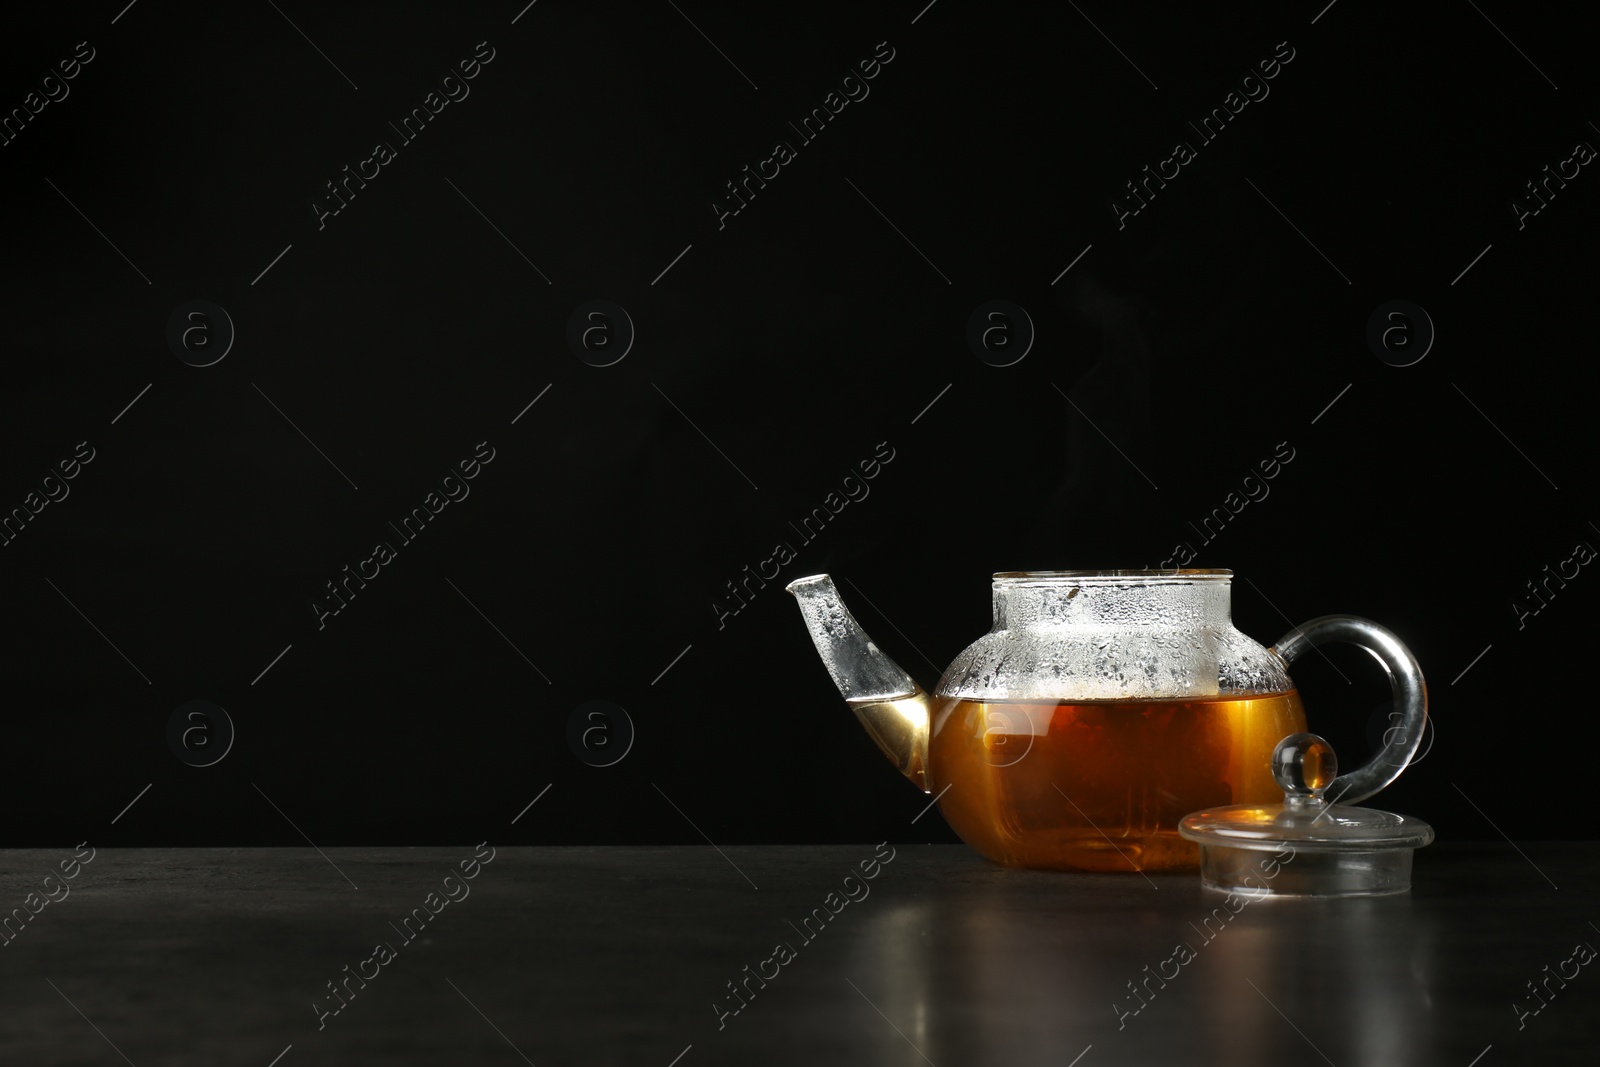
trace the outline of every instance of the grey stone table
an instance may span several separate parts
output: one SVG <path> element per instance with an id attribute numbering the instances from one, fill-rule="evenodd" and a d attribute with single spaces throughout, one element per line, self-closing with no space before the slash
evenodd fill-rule
<path id="1" fill-rule="evenodd" d="M 1409 896 L 1343 901 L 1257 901 L 1232 912 L 1188 874 L 1071 875 L 998 869 L 960 846 L 711 847 L 543 848 L 474 846 L 402 848 L 81 850 L 0 852 L 0 909 L 8 909 L 0 955 L 0 1064 L 230 1065 L 601 1064 L 696 1067 L 706 1064 L 1040 1065 L 1175 1064 L 1446 1064 L 1455 1067 L 1595 1062 L 1600 966 L 1578 963 L 1577 945 L 1598 945 L 1600 845 L 1484 843 L 1423 849 Z"/>

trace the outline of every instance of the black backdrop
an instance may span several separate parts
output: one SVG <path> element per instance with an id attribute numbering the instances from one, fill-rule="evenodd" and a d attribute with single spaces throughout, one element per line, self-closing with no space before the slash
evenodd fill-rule
<path id="1" fill-rule="evenodd" d="M 20 108 L 0 157 L 6 200 L 2 507 L 24 509 L 0 551 L 4 600 L 8 844 L 227 844 L 702 842 L 901 840 L 924 799 L 887 767 L 829 686 L 783 583 L 829 570 L 870 632 L 925 683 L 988 624 L 990 571 L 1160 565 L 1188 541 L 1195 566 L 1233 567 L 1235 622 L 1263 643 L 1319 613 L 1361 613 L 1394 628 L 1428 672 L 1435 728 L 1425 757 L 1375 803 L 1431 819 L 1444 839 L 1591 835 L 1578 784 L 1594 737 L 1585 700 L 1600 579 L 1583 567 L 1535 606 L 1524 585 L 1600 539 L 1592 457 L 1592 246 L 1600 194 L 1575 144 L 1596 145 L 1591 19 L 1497 4 L 975 5 L 532 4 L 234 5 L 114 0 L 7 17 L 2 106 Z M 1295 667 L 1312 719 L 1353 765 L 1384 721 L 1385 684 L 1360 651 L 1336 648 Z M 168 718 L 191 699 L 224 707 L 237 735 L 219 763 L 189 767 L 168 744 Z M 571 713 L 592 699 L 625 707 L 636 736 L 620 763 L 587 766 L 567 741 Z M 389 529 L 483 442 L 494 455 L 410 544 Z M 1294 458 L 1206 544 L 1193 528 L 1285 442 Z M 312 606 L 379 541 L 397 552 L 335 615 Z M 798 553 L 734 615 L 724 585 L 761 566 L 784 541 Z M 736 214 L 724 184 L 762 166 L 780 140 L 795 152 Z M 993 298 L 1025 308 L 1001 321 L 982 358 L 967 342 L 969 316 Z M 568 320 L 596 298 L 627 310 L 632 346 L 614 309 L 575 352 Z M 174 347 L 168 320 L 192 299 L 224 308 L 236 336 L 209 367 L 228 331 L 212 307 Z M 859 493 L 807 544 L 791 526 L 846 488 Z M 839 87 L 854 95 L 809 143 L 792 127 Z M 1368 318 L 1389 300 L 1411 301 L 1387 347 L 1368 344 Z M 435 92 L 455 94 L 409 143 L 394 125 Z M 348 167 L 373 175 L 337 213 L 326 185 Z M 1139 207 L 1123 187 L 1148 167 L 1173 176 Z M 1232 103 L 1239 111 L 1209 143 L 1186 123 Z M 841 482 L 862 460 L 893 451 L 870 483 Z M 932 813 L 908 839 L 954 840 Z M 1555 172 L 1540 212 L 1522 184 Z M 441 80 L 478 52 L 472 80 Z"/>

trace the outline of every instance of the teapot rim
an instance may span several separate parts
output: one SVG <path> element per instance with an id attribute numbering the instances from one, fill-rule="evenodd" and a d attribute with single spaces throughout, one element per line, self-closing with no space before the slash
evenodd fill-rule
<path id="1" fill-rule="evenodd" d="M 1165 569 L 1051 570 L 993 572 L 992 579 L 995 583 L 1038 584 L 1068 583 L 1143 584 L 1150 582 L 1169 583 L 1186 583 L 1192 581 L 1228 581 L 1233 575 L 1232 569 L 1210 568 L 1169 568 Z"/>

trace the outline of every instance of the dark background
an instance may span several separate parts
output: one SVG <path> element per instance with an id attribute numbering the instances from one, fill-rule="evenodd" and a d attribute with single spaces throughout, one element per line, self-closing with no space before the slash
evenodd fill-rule
<path id="1" fill-rule="evenodd" d="M 1233 568 L 1235 623 L 1263 643 L 1324 612 L 1365 614 L 1398 632 L 1428 673 L 1436 731 L 1424 758 L 1374 804 L 1430 819 L 1443 839 L 1593 836 L 1585 795 L 1597 578 L 1586 568 L 1520 628 L 1511 602 L 1582 540 L 1597 545 L 1589 324 L 1598 179 L 1588 166 L 1519 231 L 1510 199 L 1595 130 L 1592 16 L 1488 4 L 1105 5 L 738 5 L 678 4 L 232 5 L 114 0 L 7 17 L 0 105 L 9 111 L 84 39 L 96 56 L 0 155 L 5 224 L 0 509 L 11 510 L 83 439 L 96 458 L 0 552 L 4 604 L 8 845 L 301 844 L 557 843 L 878 841 L 955 839 L 920 795 L 888 768 L 836 697 L 782 584 L 821 570 L 836 574 L 862 624 L 924 684 L 989 625 L 988 574 L 1001 569 L 1157 566 L 1188 540 L 1200 566 Z M 1387 686 L 1359 650 L 1338 648 L 1295 665 L 1312 721 L 1354 766 L 1382 725 Z M 720 230 L 711 203 L 883 40 L 895 56 L 823 133 Z M 496 459 L 320 631 L 312 602 L 484 439 Z M 967 316 L 993 297 L 1026 307 L 1038 334 L 1022 362 L 995 368 L 967 347 Z M 166 744 L 168 715 L 194 698 L 225 707 L 238 736 L 221 763 L 186 767 Z M 566 343 L 568 315 L 594 297 L 626 307 L 638 338 L 621 363 L 589 366 Z M 1368 315 L 1394 298 L 1426 307 L 1439 338 L 1421 363 L 1392 367 L 1366 343 Z M 238 335 L 221 363 L 189 367 L 166 344 L 168 316 L 196 297 L 225 307 Z M 589 767 L 567 745 L 568 716 L 590 699 L 624 706 L 638 733 L 620 764 Z M 389 129 L 485 39 L 496 55 L 412 145 Z M 1295 56 L 1211 145 L 1188 130 L 1283 40 Z M 810 545 L 790 529 L 883 441 L 895 458 Z M 1285 440 L 1295 457 L 1209 546 L 1190 530 Z M 1199 156 L 1120 231 L 1109 202 L 1184 138 Z M 320 231 L 309 203 L 382 139 L 398 156 Z M 799 555 L 719 628 L 714 599 L 782 540 Z"/>

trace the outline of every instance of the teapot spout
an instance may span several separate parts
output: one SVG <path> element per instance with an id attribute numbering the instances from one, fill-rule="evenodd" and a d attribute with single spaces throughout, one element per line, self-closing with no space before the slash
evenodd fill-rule
<path id="1" fill-rule="evenodd" d="M 917 788 L 929 793 L 926 771 L 932 699 L 903 668 L 894 662 L 872 641 L 843 603 L 831 578 L 826 573 L 793 580 L 785 589 L 797 599 L 809 633 L 829 675 L 864 728 L 890 760 Z"/>

